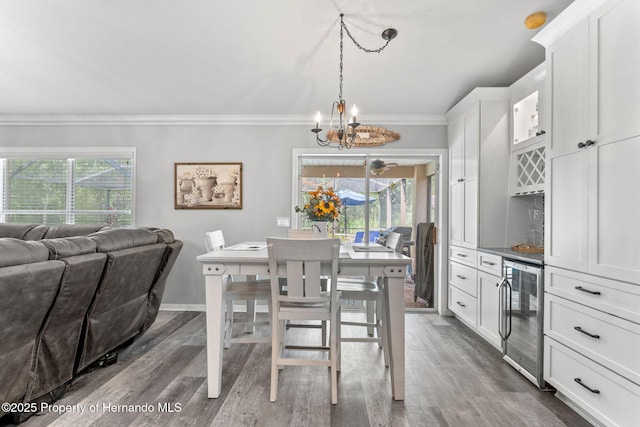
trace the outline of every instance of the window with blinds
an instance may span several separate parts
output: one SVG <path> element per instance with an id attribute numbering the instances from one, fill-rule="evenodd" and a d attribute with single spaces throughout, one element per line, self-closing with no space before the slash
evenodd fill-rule
<path id="1" fill-rule="evenodd" d="M 114 226 L 133 225 L 135 153 L 134 149 L 120 150 L 109 150 L 89 151 L 63 154 L 63 150 L 52 152 L 19 152 L 8 153 L 0 150 L 0 185 L 2 189 L 0 204 L 0 222 L 23 223 L 40 223 L 49 225 L 68 224 L 106 224 Z"/>

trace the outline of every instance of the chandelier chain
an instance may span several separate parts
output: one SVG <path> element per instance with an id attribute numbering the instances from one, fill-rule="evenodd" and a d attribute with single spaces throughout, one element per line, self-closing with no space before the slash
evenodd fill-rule
<path id="1" fill-rule="evenodd" d="M 390 40 L 386 40 L 385 44 L 379 48 L 375 49 L 369 49 L 364 47 L 357 42 L 350 32 L 343 20 L 341 18 L 341 49 L 342 47 L 342 31 L 343 27 L 349 37 L 358 48 L 368 53 L 379 53 L 384 50 L 387 46 L 389 44 Z"/>
<path id="2" fill-rule="evenodd" d="M 344 24 L 341 16 L 340 42 L 340 46 L 339 77 L 339 101 L 343 101 L 343 28 Z"/>

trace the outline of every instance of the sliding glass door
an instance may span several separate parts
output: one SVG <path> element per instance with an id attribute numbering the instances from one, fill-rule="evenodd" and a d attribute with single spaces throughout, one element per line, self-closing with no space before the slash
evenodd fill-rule
<path id="1" fill-rule="evenodd" d="M 424 223 L 438 223 L 438 177 L 441 156 L 391 153 L 369 154 L 343 153 L 329 153 L 323 151 L 294 155 L 295 174 L 294 205 L 303 206 L 308 199 L 310 191 L 315 191 L 319 186 L 332 188 L 341 199 L 340 216 L 331 226 L 332 235 L 338 237 L 343 241 L 364 244 L 383 240 L 389 232 L 394 231 L 403 234 L 405 244 L 403 252 L 415 259 L 406 281 L 410 286 L 416 270 L 416 250 L 420 242 L 416 242 L 418 225 Z M 305 216 L 295 213 L 292 224 L 294 228 L 311 228 L 311 223 Z M 434 300 L 420 303 L 414 299 L 412 307 L 433 307 Z"/>

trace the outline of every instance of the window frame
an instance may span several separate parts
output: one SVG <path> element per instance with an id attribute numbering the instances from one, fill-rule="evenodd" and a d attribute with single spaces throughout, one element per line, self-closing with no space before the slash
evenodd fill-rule
<path id="1" fill-rule="evenodd" d="M 0 222 L 5 222 L 6 215 L 15 214 L 47 213 L 65 215 L 65 224 L 75 224 L 75 214 L 90 213 L 99 213 L 99 211 L 92 210 L 90 211 L 74 209 L 73 191 L 74 187 L 73 176 L 73 168 L 67 168 L 67 184 L 65 210 L 39 210 L 35 211 L 27 210 L 11 210 L 5 209 L 6 202 L 4 189 L 5 184 L 6 159 L 26 158 L 40 160 L 67 160 L 68 166 L 72 165 L 76 159 L 131 158 L 131 210 L 130 214 L 131 222 L 130 226 L 135 226 L 136 198 L 136 147 L 26 147 L 22 148 L 12 147 L 0 147 L 0 194 Z"/>

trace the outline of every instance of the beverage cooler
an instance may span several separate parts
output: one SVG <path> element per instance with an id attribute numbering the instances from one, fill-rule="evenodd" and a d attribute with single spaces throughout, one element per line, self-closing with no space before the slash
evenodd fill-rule
<path id="1" fill-rule="evenodd" d="M 543 311 L 544 307 L 543 266 L 525 263 L 521 261 L 505 258 L 503 262 L 503 276 L 499 285 L 500 303 L 500 323 L 499 330 L 503 343 L 504 359 L 533 383 L 540 388 L 545 388 L 543 377 Z"/>

